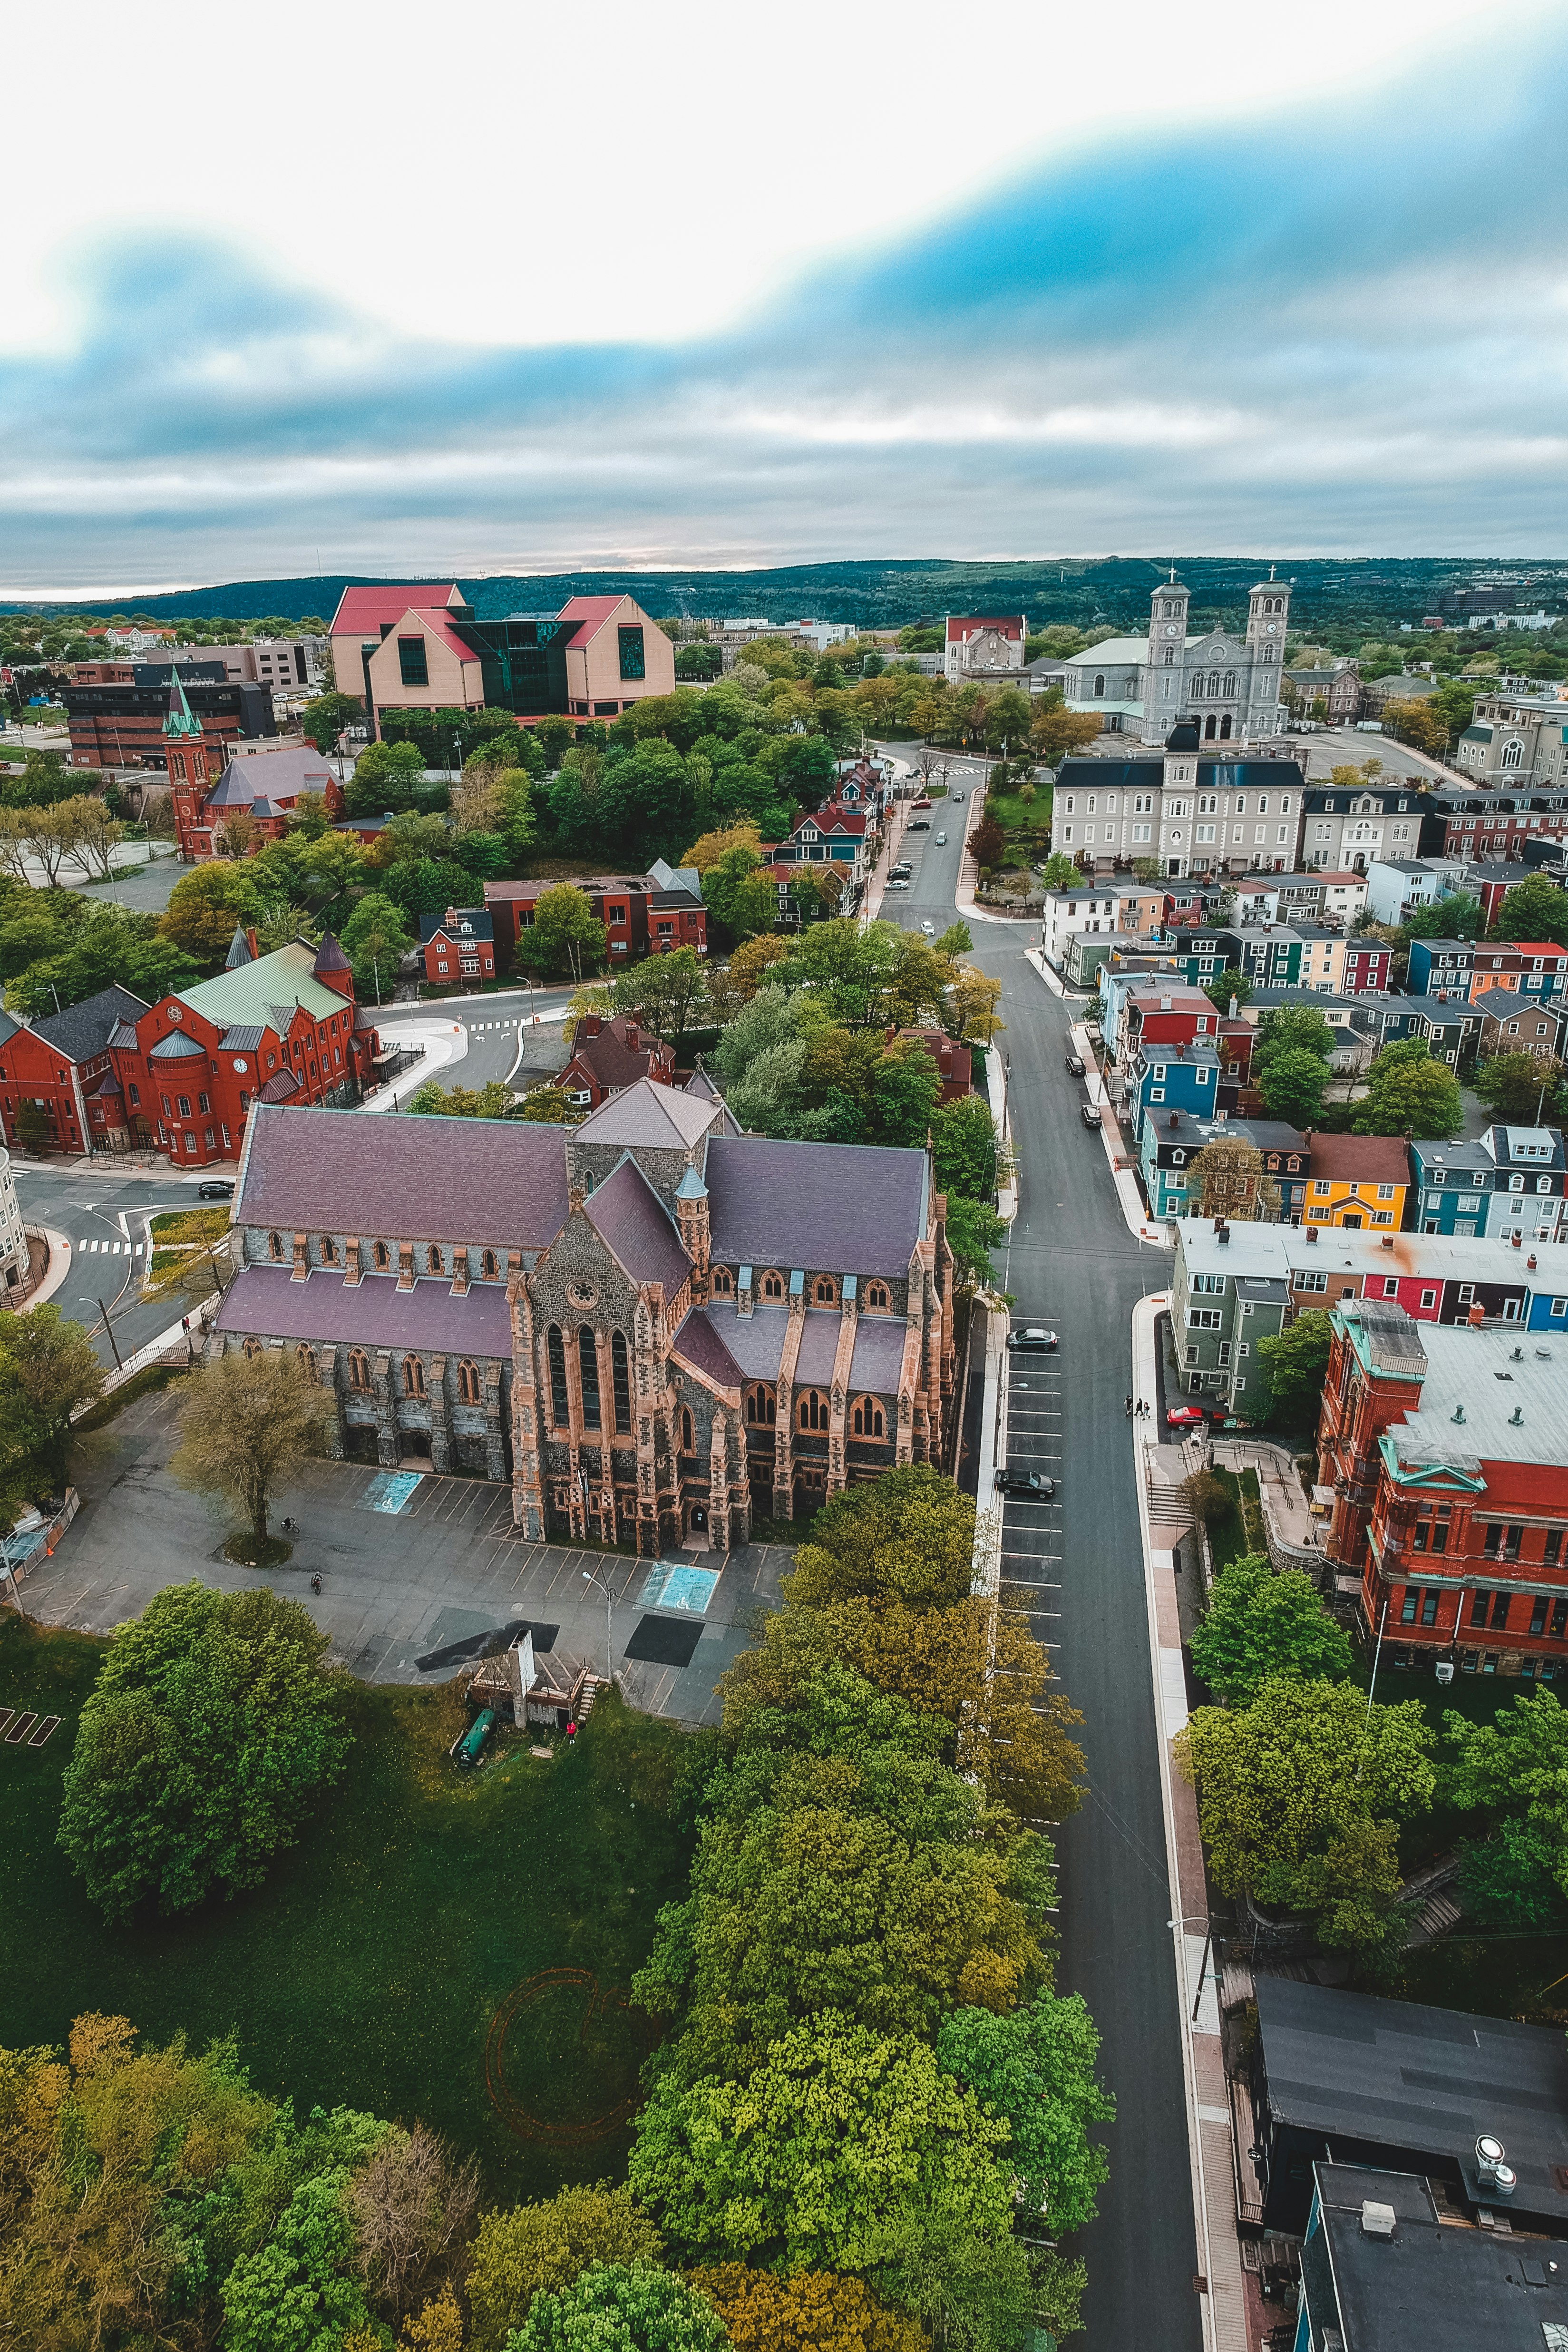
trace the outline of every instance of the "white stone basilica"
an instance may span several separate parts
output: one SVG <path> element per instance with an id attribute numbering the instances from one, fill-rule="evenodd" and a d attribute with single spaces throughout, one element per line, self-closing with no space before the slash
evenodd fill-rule
<path id="1" fill-rule="evenodd" d="M 1066 698 L 1071 707 L 1104 714 L 1108 731 L 1134 735 L 1145 743 L 1163 743 L 1177 722 L 1189 719 L 1197 727 L 1201 743 L 1254 742 L 1279 733 L 1285 719 L 1280 696 L 1291 589 L 1271 577 L 1250 589 L 1245 635 L 1213 628 L 1194 638 L 1188 633 L 1190 591 L 1174 576 L 1153 593 L 1148 636 L 1112 638 L 1069 658 L 1064 666 Z"/>

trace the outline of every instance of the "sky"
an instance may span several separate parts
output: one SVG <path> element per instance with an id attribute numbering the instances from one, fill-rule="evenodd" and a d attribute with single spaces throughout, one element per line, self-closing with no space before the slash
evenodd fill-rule
<path id="1" fill-rule="evenodd" d="M 0 290 L 0 596 L 87 595 L 332 571 L 463 574 L 621 567 L 721 568 L 854 558 L 1130 553 L 1563 555 L 1568 530 L 1568 17 L 1556 0 L 1328 0 L 1291 23 L 1247 0 L 1019 9 L 986 21 L 927 0 L 844 0 L 823 17 L 700 5 L 675 16 L 617 0 L 577 11 L 474 1 L 461 12 L 281 0 L 263 15 L 84 4 L 62 55 L 58 24 L 37 9 L 7 34 L 7 83 L 49 102 L 7 109 L 7 262 Z"/>

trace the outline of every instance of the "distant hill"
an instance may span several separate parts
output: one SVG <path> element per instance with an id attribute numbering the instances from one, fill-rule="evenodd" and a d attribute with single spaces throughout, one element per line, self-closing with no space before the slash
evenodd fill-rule
<path id="1" fill-rule="evenodd" d="M 1168 567 L 1167 558 L 1111 557 L 984 563 L 935 559 L 822 563 L 746 572 L 597 572 L 542 576 L 492 576 L 461 583 L 477 614 L 555 610 L 572 593 L 631 593 L 655 616 L 683 613 L 707 619 L 754 614 L 779 621 L 809 617 L 887 627 L 956 612 L 1023 612 L 1035 630 L 1057 623 L 1126 626 L 1145 621 L 1152 587 Z M 1306 629 L 1335 623 L 1419 620 L 1445 585 L 1486 571 L 1487 559 L 1372 558 L 1282 561 L 1278 573 L 1294 583 L 1292 621 Z M 193 615 L 241 620 L 269 614 L 331 614 L 344 586 L 377 584 L 374 575 L 331 575 L 299 579 L 233 582 L 166 595 L 126 595 L 90 605 L 63 599 L 45 606 L 0 602 L 0 613 L 134 610 L 163 620 Z M 1194 621 L 1200 625 L 1243 617 L 1247 589 L 1269 571 L 1257 557 L 1176 557 L 1176 570 L 1191 589 Z M 1562 570 L 1563 558 L 1495 560 L 1508 577 Z M 1542 582 L 1527 595 L 1557 604 L 1557 582 Z"/>

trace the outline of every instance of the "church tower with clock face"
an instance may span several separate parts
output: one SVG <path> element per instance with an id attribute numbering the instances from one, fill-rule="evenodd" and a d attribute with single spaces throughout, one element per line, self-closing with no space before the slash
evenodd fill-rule
<path id="1" fill-rule="evenodd" d="M 1254 736 L 1275 734 L 1281 723 L 1280 708 L 1291 586 L 1274 580 L 1271 570 L 1270 578 L 1253 586 L 1249 591 L 1247 644 L 1249 659 L 1247 729 Z"/>
<path id="2" fill-rule="evenodd" d="M 1186 700 L 1186 668 L 1189 590 L 1175 579 L 1174 570 L 1170 580 L 1158 585 L 1152 597 L 1148 659 L 1144 677 L 1142 736 L 1145 741 L 1163 741 L 1173 725 L 1184 715 Z"/>

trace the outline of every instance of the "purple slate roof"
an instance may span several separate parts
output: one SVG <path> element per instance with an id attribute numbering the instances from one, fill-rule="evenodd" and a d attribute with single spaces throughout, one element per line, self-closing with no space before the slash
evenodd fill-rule
<path id="1" fill-rule="evenodd" d="M 789 1320 L 788 1309 L 781 1307 L 758 1308 L 750 1318 L 742 1318 L 733 1301 L 713 1300 L 705 1311 L 709 1323 L 747 1380 L 774 1381 L 778 1377 Z"/>
<path id="2" fill-rule="evenodd" d="M 312 746 L 281 746 L 270 751 L 246 754 L 230 761 L 205 801 L 206 808 L 248 807 L 260 799 L 278 796 L 292 797 L 301 793 L 324 796 L 333 774 L 326 759 Z"/>
<path id="3" fill-rule="evenodd" d="M 704 1310 L 690 1311 L 674 1337 L 673 1346 L 674 1354 L 718 1384 L 727 1387 L 739 1386 L 746 1376 Z"/>
<path id="4" fill-rule="evenodd" d="M 447 1278 L 420 1278 L 409 1290 L 401 1290 L 392 1276 L 369 1276 L 352 1288 L 339 1273 L 317 1269 L 304 1282 L 296 1282 L 287 1268 L 255 1265 L 241 1269 L 231 1285 L 215 1322 L 217 1330 L 329 1344 L 342 1343 L 509 1359 L 512 1349 L 510 1314 L 502 1285 L 472 1286 L 464 1297 L 453 1297 Z"/>
<path id="5" fill-rule="evenodd" d="M 662 1283 L 667 1298 L 679 1289 L 691 1271 L 691 1261 L 664 1207 L 634 1162 L 627 1159 L 588 1199 L 585 1212 L 590 1222 L 632 1280 Z"/>
<path id="6" fill-rule="evenodd" d="M 831 1383 L 842 1318 L 837 1310 L 810 1309 L 804 1313 L 802 1335 L 797 1358 L 795 1376 L 797 1382 L 809 1382 L 825 1386 Z"/>
<path id="7" fill-rule="evenodd" d="M 565 1223 L 568 1203 L 564 1130 L 540 1123 L 312 1109 L 308 1118 L 259 1103 L 253 1114 L 244 1179 L 234 1210 L 236 1223 L 298 1229 L 447 1241 L 496 1242 L 529 1250 L 545 1248 Z"/>
<path id="8" fill-rule="evenodd" d="M 894 1148 L 790 1142 L 716 1134 L 709 1139 L 703 1172 L 710 1195 L 711 1256 L 716 1263 L 892 1276 L 903 1275 L 925 1231 L 927 1164 L 924 1152 Z"/>
<path id="9" fill-rule="evenodd" d="M 863 1316 L 859 1320 L 850 1378 L 853 1389 L 877 1391 L 884 1395 L 897 1395 L 909 1326 L 903 1318 L 884 1315 L 870 1318 Z"/>

